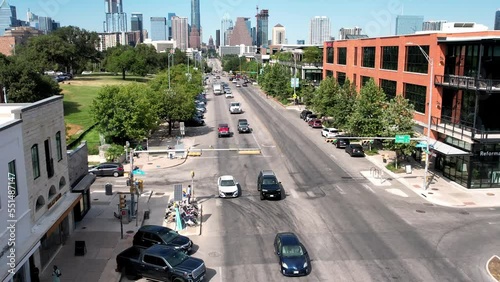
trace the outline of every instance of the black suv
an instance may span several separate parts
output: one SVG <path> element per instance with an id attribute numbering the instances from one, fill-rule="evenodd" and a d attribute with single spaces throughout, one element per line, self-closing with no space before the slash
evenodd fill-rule
<path id="1" fill-rule="evenodd" d="M 251 127 L 250 129 L 249 124 L 247 120 L 245 119 L 238 119 L 238 132 L 241 133 L 250 133 L 251 131 Z"/>
<path id="2" fill-rule="evenodd" d="M 305 119 L 308 114 L 312 114 L 312 112 L 308 110 L 303 110 L 300 114 L 300 118 L 304 120 L 305 120 Z"/>
<path id="3" fill-rule="evenodd" d="M 143 225 L 138 231 L 135 235 L 133 239 L 133 245 L 137 247 L 144 248 L 148 248 L 154 245 L 159 244 L 169 246 L 187 253 L 191 250 L 193 244 L 191 240 L 187 237 L 180 235 L 176 231 L 169 228 L 157 225 Z"/>
<path id="4" fill-rule="evenodd" d="M 333 144 L 337 147 L 335 148 L 344 148 L 348 145 L 350 144 L 350 140 L 342 137 L 346 137 L 344 136 L 337 136 L 336 139 Z"/>
<path id="5" fill-rule="evenodd" d="M 89 168 L 88 172 L 97 176 L 112 176 L 116 177 L 125 175 L 124 174 L 124 169 L 122 164 L 120 163 L 102 163 L 100 164 L 95 166 L 89 167 Z"/>
<path id="6" fill-rule="evenodd" d="M 257 188 L 260 193 L 260 199 L 263 200 L 267 197 L 268 198 L 281 199 L 281 182 L 279 182 L 275 174 L 272 170 L 262 170 L 259 174 L 257 182 Z"/>

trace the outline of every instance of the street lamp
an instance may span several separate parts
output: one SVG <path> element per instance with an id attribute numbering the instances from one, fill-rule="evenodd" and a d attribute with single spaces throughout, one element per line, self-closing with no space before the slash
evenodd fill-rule
<path id="1" fill-rule="evenodd" d="M 241 77 L 242 72 L 241 59 L 242 55 L 237 56 L 239 57 L 239 73 Z"/>
<path id="2" fill-rule="evenodd" d="M 294 72 L 293 87 L 294 93 L 293 95 L 294 103 L 297 99 L 296 91 L 297 83 L 297 75 L 296 77 L 297 69 L 297 59 L 296 55 L 297 55 L 294 51 L 293 55 L 294 59 Z"/>
<path id="3" fill-rule="evenodd" d="M 423 186 L 424 192 L 427 188 L 428 183 L 427 178 L 429 166 L 430 152 L 430 143 L 431 121 L 432 102 L 433 94 L 432 88 L 433 76 L 433 59 L 425 52 L 421 46 L 412 42 L 408 42 L 407 45 L 414 45 L 418 47 L 428 62 L 430 68 L 429 91 L 428 114 L 427 130 L 426 141 L 426 155 L 424 175 Z"/>

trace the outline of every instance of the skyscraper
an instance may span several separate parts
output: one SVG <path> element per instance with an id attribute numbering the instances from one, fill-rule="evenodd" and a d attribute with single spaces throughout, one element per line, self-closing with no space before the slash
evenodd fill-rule
<path id="1" fill-rule="evenodd" d="M 494 30 L 500 30 L 500 9 L 496 11 L 495 15 Z"/>
<path id="2" fill-rule="evenodd" d="M 230 19 L 228 14 L 226 12 L 223 17 L 221 21 L 221 30 L 220 34 L 221 38 L 220 41 L 222 46 L 227 46 L 229 43 L 227 33 L 228 35 L 228 30 L 233 27 L 233 21 Z"/>
<path id="3" fill-rule="evenodd" d="M 256 24 L 257 29 L 256 32 L 256 44 L 258 48 L 260 47 L 267 48 L 269 39 L 268 34 L 268 22 L 269 14 L 267 9 L 264 9 L 259 12 L 257 7 Z"/>
<path id="4" fill-rule="evenodd" d="M 172 18 L 172 39 L 176 41 L 177 46 L 180 50 L 185 51 L 188 47 L 188 21 L 187 17 L 181 17 L 175 16 L 173 17 Z"/>
<path id="5" fill-rule="evenodd" d="M 216 31 L 215 47 L 218 48 L 219 48 L 221 42 L 220 41 L 220 35 L 221 33 L 219 29 L 217 30 Z"/>
<path id="6" fill-rule="evenodd" d="M 14 27 L 18 26 L 18 22 L 17 18 L 16 7 L 14 6 L 8 5 L 7 0 L 3 0 L 0 4 L 0 36 L 4 36 L 5 30 Z"/>
<path id="7" fill-rule="evenodd" d="M 172 17 L 176 16 L 176 14 L 174 13 L 168 13 L 167 20 L 167 34 L 168 40 L 171 40 L 172 38 Z"/>
<path id="8" fill-rule="evenodd" d="M 166 31 L 166 18 L 164 17 L 151 17 L 150 20 L 151 24 L 150 37 L 152 41 L 167 40 Z"/>
<path id="9" fill-rule="evenodd" d="M 105 0 L 105 11 L 106 19 L 104 23 L 104 33 L 123 32 L 127 32 L 127 20 L 126 15 L 123 10 L 122 0 Z"/>
<path id="10" fill-rule="evenodd" d="M 422 31 L 423 21 L 423 16 L 402 15 L 398 15 L 396 18 L 396 35 L 413 34 L 414 34 L 418 31 Z"/>
<path id="11" fill-rule="evenodd" d="M 324 41 L 329 41 L 331 38 L 331 27 L 329 18 L 325 16 L 316 16 L 311 19 L 310 24 L 309 40 L 310 44 L 315 45 L 323 45 Z"/>
<path id="12" fill-rule="evenodd" d="M 250 31 L 248 28 L 247 23 L 249 19 L 250 18 L 241 17 L 237 17 L 235 25 L 229 38 L 229 45 L 232 46 L 240 45 L 242 44 L 246 46 L 251 46 L 252 44 L 252 40 Z"/>
<path id="13" fill-rule="evenodd" d="M 342 40 L 346 39 L 346 36 L 349 35 L 361 35 L 362 28 L 355 26 L 357 27 L 351 28 L 341 28 L 339 31 L 339 33 L 338 40 Z"/>
<path id="14" fill-rule="evenodd" d="M 437 31 L 442 30 L 443 26 L 447 21 L 445 20 L 442 20 L 438 21 L 427 21 L 423 22 L 422 27 L 422 31 Z"/>
<path id="15" fill-rule="evenodd" d="M 280 24 L 278 24 L 274 26 L 272 30 L 272 45 L 279 45 L 286 44 L 286 34 L 285 27 Z"/>
<path id="16" fill-rule="evenodd" d="M 134 32 L 139 32 L 140 36 L 140 39 L 139 39 L 141 43 L 144 42 L 143 25 L 143 14 L 141 13 L 132 13 L 131 16 L 131 31 Z"/>
<path id="17" fill-rule="evenodd" d="M 201 42 L 201 35 L 200 14 L 200 4 L 199 0 L 191 0 L 191 22 L 189 34 L 189 46 L 192 48 L 200 48 Z"/>

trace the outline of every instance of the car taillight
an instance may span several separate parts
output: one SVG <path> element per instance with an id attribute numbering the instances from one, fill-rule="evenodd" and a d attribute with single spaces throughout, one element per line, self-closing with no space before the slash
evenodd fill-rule
<path id="1" fill-rule="evenodd" d="M 120 171 L 123 171 L 124 170 L 123 167 L 118 167 L 119 172 Z"/>

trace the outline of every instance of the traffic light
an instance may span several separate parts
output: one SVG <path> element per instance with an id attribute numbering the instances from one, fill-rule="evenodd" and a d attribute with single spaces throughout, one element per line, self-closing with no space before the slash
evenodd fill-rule
<path id="1" fill-rule="evenodd" d="M 421 159 L 424 163 L 427 162 L 427 155 L 426 151 L 422 151 L 421 155 Z"/>
<path id="2" fill-rule="evenodd" d="M 138 181 L 138 188 L 141 193 L 143 192 L 143 181 L 144 180 L 140 179 Z"/>
<path id="3" fill-rule="evenodd" d="M 120 197 L 119 200 L 119 208 L 121 209 L 125 209 L 126 207 L 126 195 L 124 195 L 120 194 L 119 197 Z"/>

